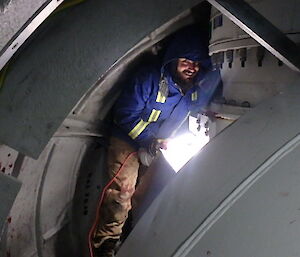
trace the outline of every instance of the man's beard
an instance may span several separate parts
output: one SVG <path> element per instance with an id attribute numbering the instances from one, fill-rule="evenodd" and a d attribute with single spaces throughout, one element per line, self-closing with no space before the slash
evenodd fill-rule
<path id="1" fill-rule="evenodd" d="M 175 76 L 176 82 L 177 80 L 180 85 L 189 86 L 193 85 L 194 80 L 194 76 L 189 78 L 183 78 L 182 75 L 181 77 L 177 71 L 175 74 Z M 184 73 L 188 70 L 181 72 Z"/>
<path id="2" fill-rule="evenodd" d="M 177 71 L 177 61 L 173 61 L 175 62 L 172 62 L 170 69 L 172 77 L 174 81 L 183 91 L 185 93 L 193 86 L 194 82 L 194 77 L 188 80 L 189 79 L 185 79 L 180 76 Z"/>
<path id="3" fill-rule="evenodd" d="M 194 84 L 194 77 L 190 79 L 185 79 L 180 76 L 176 71 L 173 77 L 174 80 L 177 85 L 178 83 L 178 85 L 182 90 L 185 94 L 190 88 L 192 88 Z"/>

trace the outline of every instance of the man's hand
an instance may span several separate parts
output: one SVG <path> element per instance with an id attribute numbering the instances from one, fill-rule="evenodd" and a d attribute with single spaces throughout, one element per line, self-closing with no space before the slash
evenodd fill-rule
<path id="1" fill-rule="evenodd" d="M 141 148 L 138 151 L 138 153 L 139 159 L 142 164 L 146 166 L 150 166 L 150 165 L 157 154 L 157 151 L 158 153 L 159 149 L 163 149 L 166 150 L 167 148 L 168 139 L 153 139 L 151 143 L 148 148 L 149 149 Z"/>
<path id="2" fill-rule="evenodd" d="M 148 152 L 153 156 L 155 156 L 159 150 L 159 149 L 163 149 L 165 150 L 167 149 L 168 139 L 153 139 L 153 140 L 150 145 L 148 149 Z"/>
<path id="3" fill-rule="evenodd" d="M 157 139 L 157 144 L 159 148 L 160 149 L 167 150 L 168 140 L 169 139 Z"/>
<path id="4" fill-rule="evenodd" d="M 150 154 L 148 150 L 144 148 L 139 148 L 138 152 L 138 156 L 141 163 L 145 166 L 149 167 L 155 157 L 151 154 Z"/>

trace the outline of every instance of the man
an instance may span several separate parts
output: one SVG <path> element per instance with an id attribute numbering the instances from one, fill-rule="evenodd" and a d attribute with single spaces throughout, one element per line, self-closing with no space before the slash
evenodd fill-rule
<path id="1" fill-rule="evenodd" d="M 189 27 L 180 31 L 172 38 L 168 47 L 161 67 L 145 67 L 138 71 L 131 82 L 125 87 L 114 108 L 114 126 L 108 152 L 108 172 L 111 180 L 105 189 L 105 193 L 102 201 L 96 229 L 92 230 L 94 255 L 98 257 L 114 257 L 114 251 L 122 233 L 122 229 L 131 208 L 131 198 L 135 189 L 140 164 L 148 165 L 159 149 L 168 147 L 166 143 L 169 136 L 182 122 L 193 109 L 199 110 L 208 104 L 219 81 L 219 71 L 212 71 L 207 48 L 207 39 L 193 27 Z"/>

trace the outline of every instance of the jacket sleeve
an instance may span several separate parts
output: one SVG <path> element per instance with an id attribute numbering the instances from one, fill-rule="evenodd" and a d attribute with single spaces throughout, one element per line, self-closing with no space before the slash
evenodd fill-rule
<path id="1" fill-rule="evenodd" d="M 154 91 L 154 86 L 153 75 L 150 70 L 141 72 L 135 76 L 123 90 L 116 103 L 114 109 L 114 120 L 115 124 L 141 146 L 147 147 L 154 137 L 147 123 L 143 124 L 144 120 L 142 119 L 142 115 L 148 101 L 151 95 Z M 137 132 L 141 131 L 141 133 Z"/>

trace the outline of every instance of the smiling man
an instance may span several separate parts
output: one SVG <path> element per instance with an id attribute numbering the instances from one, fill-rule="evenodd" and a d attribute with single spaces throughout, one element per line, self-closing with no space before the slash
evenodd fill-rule
<path id="1" fill-rule="evenodd" d="M 200 66 L 199 62 L 197 62 L 183 58 L 179 58 L 178 60 L 177 67 L 177 72 L 182 81 L 187 82 L 185 81 L 191 82 L 196 75 L 199 70 Z"/>
<path id="2" fill-rule="evenodd" d="M 92 230 L 93 253 L 97 257 L 113 257 L 122 233 L 122 229 L 131 208 L 131 199 L 135 190 L 140 165 L 150 165 L 151 161 L 161 147 L 167 149 L 167 141 L 173 131 L 178 127 L 191 111 L 206 107 L 220 81 L 219 72 L 212 69 L 207 46 L 207 37 L 200 32 L 198 28 L 191 26 L 181 30 L 172 37 L 166 51 L 161 67 L 152 66 L 143 67 L 133 76 L 131 81 L 124 86 L 123 90 L 114 107 L 114 124 L 112 130 L 108 152 L 107 170 L 111 180 L 104 193 L 99 212 L 99 218 Z"/>
<path id="3" fill-rule="evenodd" d="M 194 79 L 198 72 L 200 68 L 200 63 L 197 61 L 190 60 L 185 58 L 179 58 L 177 62 L 175 63 L 176 69 L 176 70 L 173 75 L 174 81 L 176 81 L 183 93 L 184 95 L 193 85 Z"/>

